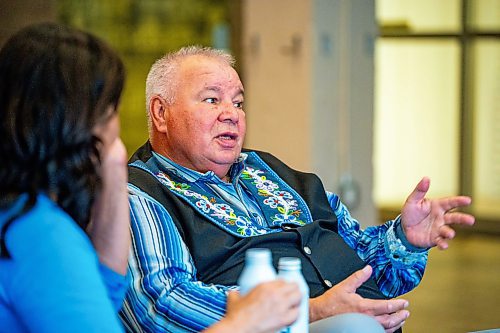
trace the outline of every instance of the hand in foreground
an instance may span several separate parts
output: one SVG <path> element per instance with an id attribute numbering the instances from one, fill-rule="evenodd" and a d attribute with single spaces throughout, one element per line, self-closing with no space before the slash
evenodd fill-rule
<path id="1" fill-rule="evenodd" d="M 226 316 L 218 323 L 208 329 L 203 333 L 222 333 L 226 332 L 253 333 L 271 333 L 291 324 L 297 319 L 299 312 L 299 307 L 301 298 L 301 294 L 297 284 L 279 280 L 263 283 L 254 288 L 246 296 L 240 296 L 238 292 L 234 291 L 229 292 L 228 296 Z"/>
<path id="2" fill-rule="evenodd" d="M 130 219 L 128 203 L 127 180 L 127 155 L 125 147 L 120 138 L 116 138 L 111 144 L 101 151 L 101 165 L 99 170 L 102 181 L 102 188 L 95 201 L 92 213 L 92 220 L 87 229 L 87 230 L 99 256 L 100 261 L 112 270 L 124 275 L 127 269 L 127 263 L 130 245 L 130 230 L 129 232 Z"/>
<path id="3" fill-rule="evenodd" d="M 425 198 L 430 186 L 430 178 L 424 177 L 417 185 L 414 190 L 407 199 L 403 207 L 401 216 L 403 229 L 408 240 L 414 246 L 423 248 L 436 246 L 441 249 L 445 249 L 449 246 L 448 242 L 455 237 L 455 232 L 450 225 L 474 225 L 474 217 L 469 214 L 453 211 L 456 208 L 467 206 L 471 204 L 471 198 L 466 196 L 458 196 L 435 199 L 429 199 Z"/>
<path id="4" fill-rule="evenodd" d="M 322 295 L 310 300 L 310 320 L 311 322 L 344 313 L 361 313 L 373 316 L 384 328 L 387 333 L 391 333 L 403 326 L 404 322 L 409 316 L 409 311 L 405 310 L 409 303 L 403 299 L 377 300 L 364 298 L 356 293 L 356 289 L 360 287 L 364 282 L 368 280 L 372 273 L 372 267 L 366 266 L 362 269 L 357 271 L 344 280 L 327 291 Z"/>

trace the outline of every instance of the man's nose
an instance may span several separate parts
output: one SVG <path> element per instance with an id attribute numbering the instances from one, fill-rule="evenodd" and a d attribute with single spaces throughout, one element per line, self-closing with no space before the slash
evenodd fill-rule
<path id="1" fill-rule="evenodd" d="M 239 113 L 240 109 L 236 107 L 233 103 L 223 103 L 221 111 L 219 118 L 219 120 L 223 122 L 227 122 L 238 123 L 239 119 Z"/>

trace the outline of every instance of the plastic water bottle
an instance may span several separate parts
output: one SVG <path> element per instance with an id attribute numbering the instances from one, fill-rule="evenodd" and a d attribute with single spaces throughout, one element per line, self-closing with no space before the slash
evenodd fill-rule
<path id="1" fill-rule="evenodd" d="M 276 279 L 276 271 L 272 263 L 272 259 L 271 250 L 264 248 L 253 248 L 246 251 L 245 256 L 245 266 L 237 281 L 240 288 L 240 294 L 245 295 L 258 284 L 264 282 L 274 280 Z"/>
<path id="2" fill-rule="evenodd" d="M 295 322 L 290 326 L 286 332 L 293 333 L 308 333 L 309 329 L 309 288 L 302 274 L 301 267 L 301 262 L 299 258 L 293 257 L 283 257 L 279 259 L 278 266 L 279 272 L 278 277 L 288 281 L 292 281 L 298 284 L 302 295 L 302 300 L 301 300 L 299 316 Z"/>

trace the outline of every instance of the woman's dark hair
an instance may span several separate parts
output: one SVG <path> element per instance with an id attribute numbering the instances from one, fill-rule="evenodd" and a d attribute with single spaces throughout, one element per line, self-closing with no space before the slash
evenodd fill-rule
<path id="1" fill-rule="evenodd" d="M 6 222 L 0 232 L 0 243 L 4 246 L 5 235 L 10 222 L 33 207 L 38 193 L 46 193 L 83 228 L 87 226 L 93 201 L 101 183 L 98 174 L 100 162 L 98 149 L 99 139 L 93 135 L 93 127 L 105 121 L 115 112 L 123 88 L 125 72 L 122 61 L 105 43 L 90 34 L 68 27 L 52 23 L 42 23 L 24 28 L 9 39 L 0 52 L 0 209 L 10 207 L 23 193 L 28 195 L 24 209 Z M 110 115 L 110 105 L 113 111 Z"/>

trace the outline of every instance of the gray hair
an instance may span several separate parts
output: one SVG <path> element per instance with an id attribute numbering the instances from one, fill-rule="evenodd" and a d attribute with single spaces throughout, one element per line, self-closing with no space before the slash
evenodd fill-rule
<path id="1" fill-rule="evenodd" d="M 175 77 L 180 63 L 185 59 L 191 56 L 202 56 L 220 61 L 232 67 L 236 64 L 233 56 L 225 51 L 208 47 L 194 46 L 186 46 L 175 52 L 168 53 L 154 63 L 151 67 L 146 80 L 146 111 L 148 115 L 148 125 L 150 126 L 149 106 L 151 99 L 155 96 L 160 96 L 165 99 L 168 104 L 172 104 L 175 99 L 175 89 L 179 80 Z"/>

